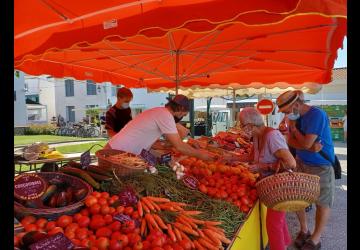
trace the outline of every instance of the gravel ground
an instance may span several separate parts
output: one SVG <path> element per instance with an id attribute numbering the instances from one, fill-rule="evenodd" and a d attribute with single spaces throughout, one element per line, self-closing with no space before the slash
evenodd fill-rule
<path id="1" fill-rule="evenodd" d="M 347 250 L 347 147 L 345 143 L 335 143 L 335 151 L 340 161 L 342 168 L 343 172 L 342 179 L 336 181 L 336 189 L 334 206 L 332 210 L 331 215 L 325 230 L 321 238 L 321 242 L 322 246 L 321 249 L 326 250 Z M 289 230 L 294 240 L 299 230 L 299 224 L 296 215 L 293 213 L 288 213 L 287 218 Z M 307 213 L 309 226 L 311 232 L 314 228 L 315 214 L 315 207 L 313 204 L 313 209 Z M 291 245 L 287 250 L 293 250 L 298 249 Z"/>

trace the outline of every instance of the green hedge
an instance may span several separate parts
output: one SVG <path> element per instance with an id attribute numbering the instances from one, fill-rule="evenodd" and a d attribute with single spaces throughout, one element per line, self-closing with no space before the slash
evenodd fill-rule
<path id="1" fill-rule="evenodd" d="M 53 134 L 54 129 L 55 131 L 56 126 L 49 124 L 40 124 L 38 125 L 31 125 L 25 129 L 24 134 L 25 135 L 49 135 Z"/>

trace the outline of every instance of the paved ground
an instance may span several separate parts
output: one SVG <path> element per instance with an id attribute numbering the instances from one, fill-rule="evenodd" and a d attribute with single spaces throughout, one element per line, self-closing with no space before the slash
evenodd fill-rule
<path id="1" fill-rule="evenodd" d="M 334 206 L 332 210 L 330 219 L 323 235 L 321 239 L 322 247 L 321 249 L 326 250 L 347 250 L 347 148 L 346 144 L 342 143 L 335 143 L 335 151 L 341 163 L 342 168 L 343 172 L 342 179 L 336 181 L 336 189 Z M 293 213 L 288 213 L 287 218 L 290 232 L 294 240 L 299 229 L 299 224 L 296 215 Z M 315 209 L 313 205 L 313 209 L 308 213 L 308 222 L 310 226 L 311 232 L 314 228 Z M 292 250 L 297 249 L 292 246 L 287 249 Z"/>

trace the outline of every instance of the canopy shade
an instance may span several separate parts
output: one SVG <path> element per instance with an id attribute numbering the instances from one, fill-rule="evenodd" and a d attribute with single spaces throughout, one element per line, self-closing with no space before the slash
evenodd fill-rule
<path id="1" fill-rule="evenodd" d="M 235 83 L 249 87 L 256 82 L 268 85 L 284 82 L 291 85 L 299 85 L 309 82 L 324 84 L 331 81 L 331 71 L 337 55 L 337 50 L 341 45 L 346 32 L 346 1 L 252 1 L 241 4 L 240 0 L 214 1 L 168 1 L 156 2 L 134 5 L 123 10 L 125 17 L 119 17 L 126 25 L 97 33 L 95 27 L 104 27 L 103 22 L 93 20 L 93 25 L 74 28 L 79 34 L 61 30 L 52 33 L 47 29 L 26 33 L 27 26 L 15 31 L 15 68 L 32 75 L 48 74 L 57 77 L 73 77 L 79 80 L 91 79 L 97 82 L 110 82 L 131 87 L 145 87 L 149 89 L 172 88 L 205 88 L 214 84 L 221 88 L 226 88 L 229 83 Z M 22 39 L 45 31 L 49 32 L 47 41 L 42 40 L 42 44 L 32 46 L 33 40 Z M 143 6 L 140 14 L 134 10 Z M 204 13 L 195 11 L 203 7 Z M 174 12 L 175 19 L 168 17 Z M 66 41 L 57 39 L 63 36 Z M 160 14 L 155 19 L 154 13 Z M 90 33 L 89 26 L 94 28 Z M 90 12 L 92 4 L 88 4 Z"/>

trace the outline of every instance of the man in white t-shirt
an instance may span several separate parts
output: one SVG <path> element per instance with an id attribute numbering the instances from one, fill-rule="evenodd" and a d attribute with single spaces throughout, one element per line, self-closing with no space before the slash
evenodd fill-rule
<path id="1" fill-rule="evenodd" d="M 113 149 L 124 151 L 139 155 L 143 149 L 149 150 L 152 145 L 163 135 L 165 136 L 168 141 L 172 144 L 174 148 L 185 155 L 194 156 L 200 159 L 207 160 L 212 160 L 213 156 L 205 151 L 195 149 L 182 141 L 178 132 L 175 121 L 185 116 L 189 111 L 189 105 L 190 103 L 187 97 L 183 95 L 177 95 L 172 99 L 164 107 L 158 107 L 147 110 L 138 115 L 131 121 L 119 132 L 111 138 L 107 146 Z"/>

